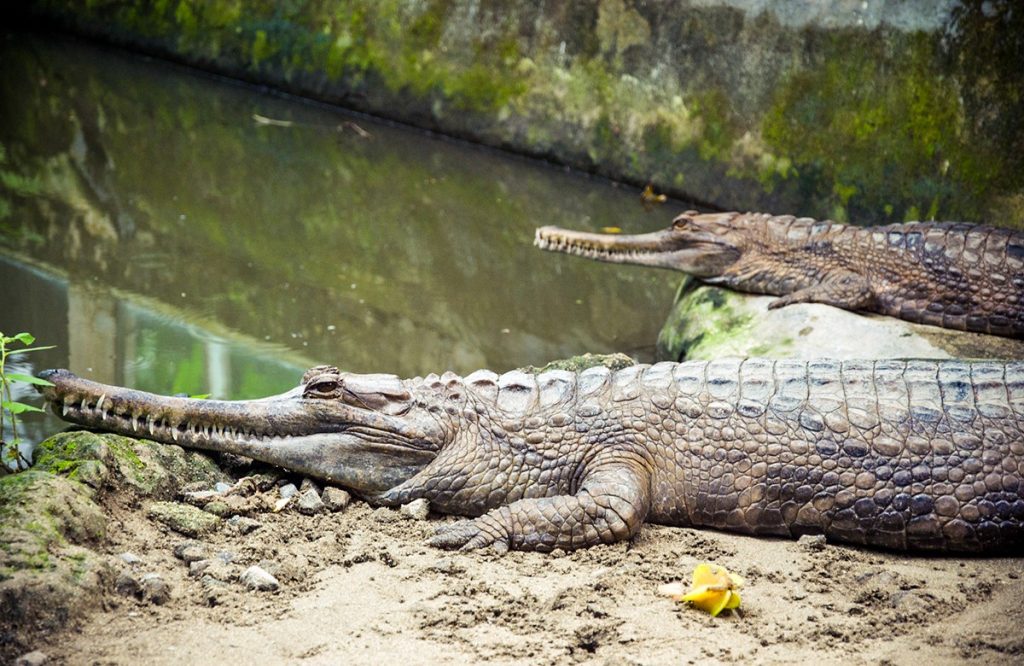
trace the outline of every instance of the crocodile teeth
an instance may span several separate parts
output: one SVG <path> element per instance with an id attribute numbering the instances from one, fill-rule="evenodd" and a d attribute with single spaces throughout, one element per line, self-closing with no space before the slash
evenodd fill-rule
<path id="1" fill-rule="evenodd" d="M 148 431 L 151 436 L 154 435 L 154 418 L 151 414 L 147 419 Z"/>
<path id="2" fill-rule="evenodd" d="M 95 407 L 96 410 L 100 410 L 102 411 L 102 407 L 104 402 L 106 398 L 106 394 L 102 394 L 97 403 Z M 103 411 L 104 415 L 106 411 Z"/>
<path id="3" fill-rule="evenodd" d="M 176 427 L 172 427 L 171 430 L 172 439 L 176 442 L 178 441 L 179 437 L 178 429 Z"/>
<path id="4" fill-rule="evenodd" d="M 132 414 L 131 418 L 131 422 L 133 431 L 137 431 L 138 429 L 138 417 L 136 414 Z"/>
<path id="5" fill-rule="evenodd" d="M 70 406 L 67 402 L 63 402 L 65 403 L 62 403 L 62 416 L 66 416 L 70 410 Z"/>

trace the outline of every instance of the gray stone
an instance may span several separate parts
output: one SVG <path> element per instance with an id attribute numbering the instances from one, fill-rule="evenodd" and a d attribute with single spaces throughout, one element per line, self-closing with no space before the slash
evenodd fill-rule
<path id="1" fill-rule="evenodd" d="M 280 585 L 276 578 L 260 567 L 255 565 L 248 568 L 240 577 L 241 582 L 250 590 L 265 591 L 273 591 L 279 589 Z"/>
<path id="2" fill-rule="evenodd" d="M 400 513 L 405 517 L 421 521 L 426 520 L 429 514 L 430 509 L 428 500 L 420 498 L 401 506 Z"/>
<path id="3" fill-rule="evenodd" d="M 182 492 L 182 499 L 189 504 L 200 507 L 206 506 L 207 504 L 220 496 L 220 494 L 214 491 L 208 490 Z"/>
<path id="4" fill-rule="evenodd" d="M 124 552 L 118 557 L 126 564 L 132 566 L 140 564 L 142 560 L 137 556 L 130 552 Z"/>
<path id="5" fill-rule="evenodd" d="M 173 553 L 177 558 L 182 560 L 187 563 L 191 563 L 197 561 L 202 560 L 207 558 L 207 549 L 205 545 L 199 542 L 193 541 L 188 541 L 180 543 L 173 548 Z"/>
<path id="6" fill-rule="evenodd" d="M 236 515 L 227 520 L 227 525 L 242 534 L 247 534 L 262 527 L 262 523 L 254 519 L 243 516 Z"/>
<path id="7" fill-rule="evenodd" d="M 823 550 L 827 544 L 826 537 L 823 535 L 816 535 L 804 534 L 798 540 L 798 546 L 807 551 L 814 552 Z"/>
<path id="8" fill-rule="evenodd" d="M 287 483 L 279 488 L 280 497 L 283 499 L 287 499 L 297 494 L 298 489 L 295 485 L 291 483 Z"/>
<path id="9" fill-rule="evenodd" d="M 237 570 L 219 558 L 211 558 L 190 563 L 189 573 L 190 577 L 197 578 L 203 578 L 207 577 L 224 582 L 233 581 L 237 576 Z"/>
<path id="10" fill-rule="evenodd" d="M 171 588 L 159 573 L 146 573 L 141 578 L 142 598 L 149 603 L 157 605 L 162 605 L 171 599 Z"/>
<path id="11" fill-rule="evenodd" d="M 342 489 L 334 487 L 326 487 L 321 494 L 321 499 L 327 509 L 334 512 L 343 510 L 351 503 L 351 497 L 350 493 Z"/>
<path id="12" fill-rule="evenodd" d="M 302 481 L 300 485 L 299 490 L 300 494 L 305 492 L 309 490 L 313 490 L 319 495 L 321 491 L 320 487 L 316 482 L 306 476 Z"/>
<path id="13" fill-rule="evenodd" d="M 47 654 L 38 650 L 36 650 L 25 654 L 17 658 L 14 663 L 14 666 L 41 666 L 50 662 L 50 660 Z"/>
<path id="14" fill-rule="evenodd" d="M 218 482 L 215 486 L 215 491 L 220 494 L 225 493 L 232 489 L 233 486 L 227 483 L 223 482 Z"/>
<path id="15" fill-rule="evenodd" d="M 308 515 L 313 515 L 322 512 L 325 506 L 315 488 L 310 488 L 300 495 L 298 501 L 298 510 L 302 513 Z"/>
<path id="16" fill-rule="evenodd" d="M 119 594 L 125 596 L 140 597 L 142 593 L 142 587 L 138 579 L 132 574 L 128 572 L 121 572 L 115 580 L 115 591 Z"/>

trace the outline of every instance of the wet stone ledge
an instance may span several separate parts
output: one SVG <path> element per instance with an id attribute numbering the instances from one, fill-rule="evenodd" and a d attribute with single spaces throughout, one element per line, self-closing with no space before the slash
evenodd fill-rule
<path id="1" fill-rule="evenodd" d="M 641 184 L 650 181 L 663 190 L 717 207 L 791 213 L 865 224 L 920 219 L 964 219 L 1018 228 L 1024 221 L 1024 79 L 1019 59 L 1024 39 L 1024 17 L 1011 0 L 792 3 L 757 0 L 693 0 L 678 3 L 617 0 L 566 3 L 374 0 L 250 4 L 229 0 L 158 2 L 99 0 L 64 2 L 45 0 L 21 9 L 39 26 L 63 28 L 258 83 Z"/>

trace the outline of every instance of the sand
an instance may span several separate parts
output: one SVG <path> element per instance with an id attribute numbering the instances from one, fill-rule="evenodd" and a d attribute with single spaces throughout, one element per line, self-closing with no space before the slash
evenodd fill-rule
<path id="1" fill-rule="evenodd" d="M 198 539 L 198 549 L 215 560 L 202 578 L 172 551 L 189 538 L 148 517 L 143 503 L 115 493 L 107 497 L 108 536 L 101 549 L 114 574 L 136 579 L 149 572 L 161 575 L 172 594 L 163 605 L 109 588 L 97 610 L 35 647 L 57 661 L 72 664 L 194 664 L 285 663 L 322 664 L 531 663 L 657 664 L 754 662 L 905 663 L 1024 663 L 1024 633 L 1019 620 L 1024 601 L 1024 558 L 918 557 L 851 547 L 748 537 L 705 530 L 646 525 L 632 542 L 550 554 L 513 552 L 505 555 L 437 551 L 424 543 L 437 525 L 453 518 L 436 515 L 420 521 L 355 501 L 343 511 L 304 515 L 290 507 L 276 513 L 261 509 L 276 498 L 276 488 L 248 499 L 245 511 L 262 526 L 246 535 L 227 526 Z M 656 594 L 659 584 L 688 578 L 700 561 L 716 562 L 746 578 L 741 609 L 714 617 Z M 265 593 L 246 589 L 236 578 L 249 566 L 260 563 L 278 578 L 280 588 Z M 127 551 L 142 560 L 131 566 L 119 556 Z M 230 564 L 216 558 L 218 552 L 230 553 Z"/>

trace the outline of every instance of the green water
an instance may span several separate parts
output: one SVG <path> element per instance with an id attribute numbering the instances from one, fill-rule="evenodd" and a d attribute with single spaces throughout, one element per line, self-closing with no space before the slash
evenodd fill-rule
<path id="1" fill-rule="evenodd" d="M 545 224 L 594 229 L 612 225 L 634 232 L 664 227 L 683 206 L 670 203 L 650 213 L 641 206 L 636 191 L 509 156 L 387 125 L 158 62 L 57 38 L 7 34 L 0 47 L 0 331 L 28 330 L 58 350 L 33 358 L 33 368 L 62 365 L 91 378 L 162 392 L 210 393 L 227 399 L 257 396 L 287 389 L 309 363 L 332 363 L 349 370 L 413 376 L 450 369 L 462 374 L 484 366 L 499 371 L 585 352 L 623 351 L 649 360 L 679 276 L 635 267 L 613 267 L 539 251 L 531 246 L 534 227 Z"/>

